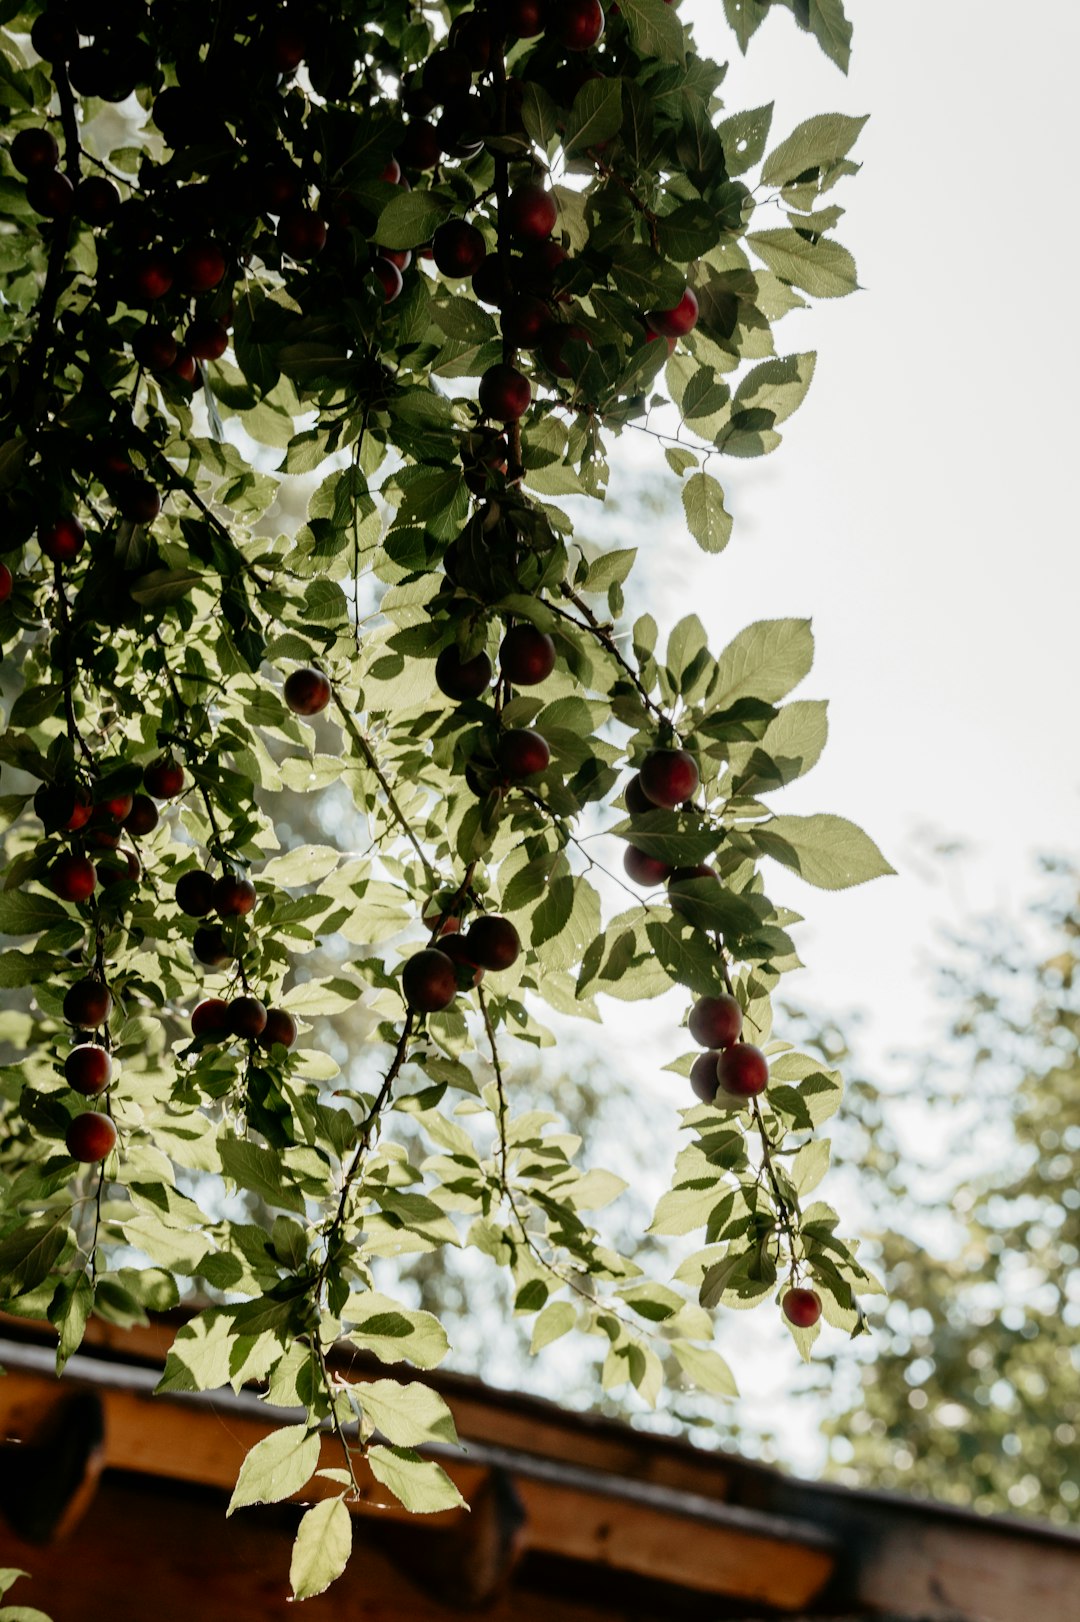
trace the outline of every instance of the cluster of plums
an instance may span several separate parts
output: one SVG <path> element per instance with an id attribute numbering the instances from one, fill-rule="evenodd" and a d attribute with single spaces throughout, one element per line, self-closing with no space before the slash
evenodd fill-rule
<path id="1" fill-rule="evenodd" d="M 74 848 L 57 856 L 47 869 L 47 884 L 60 899 L 75 904 L 89 900 L 98 884 L 107 889 L 118 883 L 139 881 L 141 868 L 136 852 L 118 850 L 122 834 L 134 839 L 144 837 L 155 829 L 160 816 L 155 801 L 167 801 L 183 793 L 186 778 L 182 766 L 168 754 L 147 766 L 143 774 L 144 793 L 111 790 L 106 782 L 96 797 L 81 783 L 44 783 L 35 794 L 34 807 L 47 832 L 69 835 Z"/>
<path id="2" fill-rule="evenodd" d="M 459 991 L 479 984 L 486 971 L 497 972 L 510 968 L 520 956 L 521 944 L 516 927 L 506 918 L 486 913 L 477 918 L 463 934 L 457 916 L 440 917 L 437 911 L 431 918 L 432 927 L 439 927 L 438 944 L 422 948 L 405 962 L 402 972 L 402 990 L 407 1005 L 412 1011 L 423 1014 L 441 1012 L 452 1003 Z"/>
<path id="3" fill-rule="evenodd" d="M 646 755 L 639 770 L 628 784 L 624 794 L 626 808 L 632 819 L 661 809 L 672 810 L 691 805 L 700 783 L 697 763 L 689 752 L 680 748 L 656 748 Z M 650 889 L 664 883 L 674 887 L 671 897 L 671 905 L 679 911 L 678 886 L 685 882 L 702 879 L 719 880 L 716 871 L 711 865 L 703 863 L 690 866 L 675 866 L 629 843 L 624 853 L 624 871 L 634 883 Z"/>

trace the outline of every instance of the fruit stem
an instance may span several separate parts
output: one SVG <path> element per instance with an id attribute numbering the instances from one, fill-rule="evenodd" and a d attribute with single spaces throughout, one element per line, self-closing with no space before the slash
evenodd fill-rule
<path id="1" fill-rule="evenodd" d="M 556 614 L 582 629 L 589 631 L 610 654 L 630 679 L 644 706 L 659 722 L 666 736 L 677 739 L 678 735 L 665 711 L 653 700 L 642 682 L 639 674 L 621 652 L 609 629 L 600 622 L 591 609 L 566 581 L 560 583 L 561 594 L 575 606 L 583 617 L 584 624 L 566 611 L 549 601 L 547 605 Z"/>
<path id="2" fill-rule="evenodd" d="M 493 153 L 494 171 L 494 190 L 497 200 L 497 249 L 501 275 L 502 299 L 501 315 L 505 315 L 505 308 L 510 286 L 510 247 L 508 227 L 506 223 L 509 188 L 508 160 L 504 151 L 497 150 Z M 496 96 L 498 133 L 503 137 L 506 133 L 507 85 L 505 55 L 505 36 L 501 34 L 493 42 L 492 78 Z M 520 419 L 516 419 L 507 425 L 508 450 L 507 483 L 519 485 L 523 475 Z M 503 332 L 503 363 L 516 368 L 517 351 Z"/>

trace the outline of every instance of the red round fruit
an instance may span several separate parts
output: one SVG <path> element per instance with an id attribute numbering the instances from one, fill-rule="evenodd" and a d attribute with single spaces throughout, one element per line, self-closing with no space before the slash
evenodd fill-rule
<path id="1" fill-rule="evenodd" d="M 820 1297 L 815 1290 L 793 1286 L 787 1290 L 782 1299 L 782 1310 L 784 1315 L 793 1326 L 800 1328 L 809 1328 L 815 1325 L 821 1317 L 822 1305 Z"/>
<path id="2" fill-rule="evenodd" d="M 117 1143 L 117 1130 L 110 1117 L 102 1112 L 89 1111 L 74 1117 L 68 1127 L 65 1140 L 68 1151 L 73 1159 L 89 1164 L 97 1163 L 106 1159 Z"/>
<path id="3" fill-rule="evenodd" d="M 179 253 L 176 264 L 179 280 L 185 291 L 195 294 L 208 292 L 220 284 L 226 273 L 228 262 L 224 248 L 214 238 L 204 238 L 188 243 Z"/>
<path id="4" fill-rule="evenodd" d="M 512 627 L 504 637 L 499 650 L 500 665 L 503 676 L 515 686 L 529 686 L 541 683 L 551 675 L 556 663 L 556 651 L 553 639 L 532 624 L 524 623 Z"/>
<path id="5" fill-rule="evenodd" d="M 477 986 L 484 980 L 485 970 L 477 961 L 469 946 L 468 937 L 459 934 L 440 939 L 439 948 L 451 961 L 459 975 L 459 982 L 467 988 Z"/>
<path id="6" fill-rule="evenodd" d="M 531 38 L 542 32 L 545 25 L 546 0 L 506 0 L 503 9 L 505 25 L 508 35 L 523 38 Z"/>
<path id="7" fill-rule="evenodd" d="M 304 716 L 310 716 L 324 711 L 330 702 L 332 691 L 330 681 L 324 673 L 311 667 L 305 667 L 292 672 L 284 683 L 284 696 L 287 706 L 293 713 Z"/>
<path id="8" fill-rule="evenodd" d="M 13 593 L 14 578 L 9 568 L 4 564 L 0 562 L 0 605 L 8 601 Z"/>
<path id="9" fill-rule="evenodd" d="M 718 1075 L 721 1088 L 731 1096 L 753 1097 L 765 1090 L 769 1079 L 768 1062 L 761 1050 L 752 1044 L 739 1042 L 723 1050 L 718 1065 Z"/>
<path id="10" fill-rule="evenodd" d="M 511 781 L 517 781 L 543 773 L 550 764 L 551 752 L 546 740 L 535 730 L 524 728 L 506 730 L 499 739 L 497 750 L 498 763 L 505 777 Z"/>
<path id="11" fill-rule="evenodd" d="M 730 1047 L 740 1039 L 743 1023 L 743 1010 L 735 998 L 725 993 L 715 996 L 705 996 L 696 1001 L 689 1016 L 688 1027 L 694 1040 L 704 1047 L 718 1049 Z"/>
<path id="12" fill-rule="evenodd" d="M 96 1029 L 107 1022 L 112 1008 L 112 998 L 106 986 L 100 981 L 88 977 L 75 982 L 66 993 L 63 1004 L 64 1017 L 67 1022 L 80 1029 Z"/>
<path id="13" fill-rule="evenodd" d="M 449 892 L 444 895 L 433 897 L 422 914 L 422 921 L 425 927 L 432 931 L 439 925 L 439 939 L 457 933 L 461 930 L 461 919 L 457 916 L 443 910 L 456 903 L 458 899 L 455 892 Z"/>
<path id="14" fill-rule="evenodd" d="M 205 917 L 213 910 L 215 881 L 210 873 L 199 869 L 193 869 L 181 875 L 175 886 L 175 897 L 177 904 L 184 913 L 192 917 Z"/>
<path id="15" fill-rule="evenodd" d="M 495 306 L 501 306 L 504 295 L 504 279 L 502 267 L 497 253 L 488 253 L 472 275 L 472 291 L 481 302 Z"/>
<path id="16" fill-rule="evenodd" d="M 388 261 L 403 273 L 410 266 L 412 259 L 411 250 L 393 250 L 377 246 L 375 251 L 378 256 Z"/>
<path id="17" fill-rule="evenodd" d="M 398 157 L 405 167 L 420 170 L 430 170 L 438 164 L 442 151 L 438 135 L 433 125 L 423 119 L 414 119 L 408 126 L 398 147 Z"/>
<path id="18" fill-rule="evenodd" d="M 453 47 L 462 51 L 468 59 L 474 74 L 482 74 L 487 70 L 495 43 L 494 32 L 490 20 L 473 12 L 466 12 L 455 19 L 449 30 L 448 43 Z"/>
<path id="19" fill-rule="evenodd" d="M 297 1038 L 298 1032 L 296 1022 L 292 1015 L 285 1010 L 271 1007 L 267 1012 L 266 1023 L 258 1039 L 262 1047 L 269 1049 L 276 1045 L 291 1049 Z"/>
<path id="20" fill-rule="evenodd" d="M 303 62 L 308 46 L 306 33 L 300 24 L 286 17 L 277 21 L 266 36 L 266 49 L 271 64 L 279 72 L 285 74 L 291 73 Z"/>
<path id="21" fill-rule="evenodd" d="M 479 388 L 479 402 L 484 415 L 505 423 L 517 422 L 528 410 L 532 397 L 531 386 L 527 378 L 516 369 L 504 363 L 497 363 L 486 370 L 481 378 Z"/>
<path id="22" fill-rule="evenodd" d="M 220 917 L 225 918 L 244 916 L 252 911 L 256 903 L 256 889 L 251 881 L 237 874 L 226 873 L 215 882 L 213 893 L 214 907 Z"/>
<path id="23" fill-rule="evenodd" d="M 700 779 L 696 762 L 687 751 L 680 749 L 656 749 L 646 756 L 639 773 L 640 784 L 644 793 L 654 806 L 673 810 L 694 796 L 699 786 Z"/>
<path id="24" fill-rule="evenodd" d="M 268 1015 L 265 1004 L 256 997 L 245 995 L 233 999 L 228 1008 L 229 1028 L 234 1035 L 251 1040 L 258 1038 L 265 1029 Z"/>
<path id="25" fill-rule="evenodd" d="M 407 960 L 402 971 L 402 988 L 408 1006 L 415 1011 L 423 1013 L 439 1012 L 449 1006 L 457 992 L 457 978 L 453 962 L 439 948 L 429 947 L 420 950 Z"/>
<path id="26" fill-rule="evenodd" d="M 161 512 L 161 495 L 152 481 L 137 477 L 127 477 L 117 486 L 114 497 L 116 506 L 122 517 L 136 524 L 151 524 Z"/>
<path id="27" fill-rule="evenodd" d="M 73 185 L 66 175 L 54 169 L 38 169 L 27 179 L 26 190 L 27 200 L 34 211 L 48 218 L 64 218 L 73 211 L 75 194 Z"/>
<path id="28" fill-rule="evenodd" d="M 533 183 L 525 183 L 515 187 L 510 194 L 504 207 L 504 217 L 510 231 L 518 239 L 524 241 L 540 241 L 551 236 L 558 219 L 558 207 L 553 195 L 541 186 Z"/>
<path id="29" fill-rule="evenodd" d="M 30 32 L 31 42 L 39 57 L 51 63 L 66 62 L 78 51 L 80 42 L 78 29 L 69 17 L 57 7 L 50 7 L 41 13 L 35 20 Z"/>
<path id="30" fill-rule="evenodd" d="M 192 321 L 184 335 L 185 351 L 195 359 L 210 361 L 220 359 L 228 349 L 229 341 L 228 329 L 221 321 L 211 318 L 201 317 Z"/>
<path id="31" fill-rule="evenodd" d="M 476 919 L 465 936 L 465 948 L 471 960 L 485 969 L 495 972 L 511 967 L 518 959 L 521 949 L 520 937 L 514 925 L 507 919 L 492 915 L 485 915 Z"/>
<path id="32" fill-rule="evenodd" d="M 442 104 L 470 89 L 472 82 L 472 64 L 464 52 L 454 47 L 448 47 L 435 51 L 424 65 L 422 76 L 423 90 L 437 103 Z"/>
<path id="33" fill-rule="evenodd" d="M 157 809 L 150 797 L 144 794 L 134 794 L 132 808 L 123 822 L 123 828 L 131 837 L 143 837 L 154 831 L 158 824 L 159 816 Z"/>
<path id="34" fill-rule="evenodd" d="M 11 143 L 10 156 L 15 169 L 27 178 L 37 173 L 55 170 L 59 161 L 59 146 L 52 134 L 44 129 L 26 129 L 17 133 Z"/>
<path id="35" fill-rule="evenodd" d="M 218 998 L 206 998 L 199 1002 L 192 1012 L 190 1022 L 193 1035 L 199 1037 L 224 1038 L 230 1034 L 229 1004 L 225 1000 Z"/>
<path id="36" fill-rule="evenodd" d="M 393 302 L 401 293 L 403 286 L 403 279 L 401 271 L 393 262 L 384 256 L 377 255 L 373 264 L 373 272 L 382 287 L 384 303 Z"/>
<path id="37" fill-rule="evenodd" d="M 91 812 L 91 822 L 98 825 L 108 825 L 122 822 L 131 811 L 133 803 L 133 795 L 122 791 L 113 792 L 106 784 L 101 786 L 101 798 L 96 801 Z"/>
<path id="38" fill-rule="evenodd" d="M 195 932 L 193 939 L 193 950 L 197 960 L 206 967 L 220 967 L 235 959 L 235 952 L 226 939 L 225 934 L 220 925 L 201 925 Z"/>
<path id="39" fill-rule="evenodd" d="M 719 1087 L 717 1067 L 721 1052 L 714 1050 L 698 1055 L 693 1064 L 689 1077 L 691 1086 L 696 1096 L 704 1103 L 714 1103 Z"/>
<path id="40" fill-rule="evenodd" d="M 176 364 L 178 357 L 178 346 L 172 334 L 165 328 L 147 324 L 136 333 L 132 340 L 132 351 L 138 363 L 151 372 L 160 373 L 168 371 Z"/>
<path id="41" fill-rule="evenodd" d="M 89 793 L 80 785 L 76 785 L 74 792 L 73 801 L 70 812 L 66 820 L 62 825 L 62 831 L 69 832 L 76 832 L 86 826 L 93 814 L 93 805 Z"/>
<path id="42" fill-rule="evenodd" d="M 114 185 L 103 176 L 91 176 L 80 181 L 75 190 L 74 204 L 76 212 L 84 222 L 94 227 L 99 227 L 109 224 L 117 215 L 120 205 L 120 196 Z"/>
<path id="43" fill-rule="evenodd" d="M 85 531 L 80 521 L 74 515 L 65 515 L 50 525 L 43 526 L 37 531 L 38 544 L 43 554 L 52 561 L 60 563 L 72 562 L 81 550 L 85 539 Z"/>
<path id="44" fill-rule="evenodd" d="M 548 305 L 541 299 L 529 294 L 520 294 L 512 297 L 503 310 L 501 320 L 502 333 L 505 341 L 515 347 L 532 348 L 539 343 L 552 324 L 552 316 Z"/>
<path id="45" fill-rule="evenodd" d="M 476 698 L 489 687 L 493 673 L 492 661 L 484 651 L 470 658 L 462 659 L 460 647 L 452 643 L 440 653 L 436 661 L 435 676 L 437 687 L 448 697 L 458 702 Z"/>
<path id="46" fill-rule="evenodd" d="M 98 865 L 98 878 L 105 890 L 123 882 L 136 882 L 141 876 L 141 865 L 133 852 L 118 852 L 108 856 Z"/>
<path id="47" fill-rule="evenodd" d="M 486 239 L 477 227 L 463 220 L 457 219 L 445 222 L 436 229 L 432 239 L 432 255 L 437 268 L 445 275 L 452 277 L 473 277 L 487 256 Z"/>
<path id="48" fill-rule="evenodd" d="M 94 864 L 85 857 L 67 852 L 57 858 L 49 868 L 49 884 L 56 895 L 68 902 L 79 903 L 88 899 L 93 893 L 97 877 Z"/>
<path id="49" fill-rule="evenodd" d="M 180 381 L 188 385 L 194 385 L 197 373 L 196 358 L 186 349 L 180 349 L 177 354 L 175 362 L 169 369 Z"/>
<path id="50" fill-rule="evenodd" d="M 183 791 L 185 784 L 185 772 L 180 763 L 170 756 L 164 756 L 146 767 L 143 774 L 144 784 L 149 794 L 158 800 L 166 800 L 174 798 Z"/>
<path id="51" fill-rule="evenodd" d="M 656 807 L 645 793 L 641 785 L 640 774 L 635 773 L 624 791 L 624 802 L 628 813 L 632 816 L 647 814 L 655 811 Z"/>
<path id="52" fill-rule="evenodd" d="M 113 1068 L 110 1056 L 104 1047 L 95 1043 L 85 1043 L 72 1048 L 65 1058 L 64 1066 L 66 1081 L 76 1091 L 85 1096 L 95 1096 L 105 1090 L 111 1081 Z"/>
<path id="53" fill-rule="evenodd" d="M 543 337 L 540 347 L 541 356 L 544 362 L 558 378 L 571 378 L 574 370 L 565 353 L 567 346 L 572 343 L 579 343 L 591 347 L 591 336 L 587 330 L 578 324 L 551 324 Z"/>
<path id="54" fill-rule="evenodd" d="M 163 249 L 153 248 L 140 256 L 131 268 L 130 279 L 132 290 L 141 301 L 154 302 L 166 295 L 172 287 L 174 278 L 173 256 Z"/>
<path id="55" fill-rule="evenodd" d="M 545 298 L 553 296 L 556 274 L 569 257 L 566 251 L 554 238 L 529 244 L 523 255 L 520 266 L 519 281 L 524 290 Z"/>
<path id="56" fill-rule="evenodd" d="M 266 211 L 273 214 L 283 214 L 292 205 L 300 202 L 305 192 L 304 180 L 300 171 L 290 163 L 283 161 L 269 166 L 263 171 L 259 185 L 261 200 Z"/>
<path id="57" fill-rule="evenodd" d="M 693 330 L 697 323 L 699 311 L 698 301 L 692 289 L 687 288 L 677 305 L 667 310 L 654 310 L 647 312 L 645 318 L 651 330 L 659 336 L 671 339 L 684 336 Z"/>
<path id="58" fill-rule="evenodd" d="M 559 0 L 550 26 L 565 49 L 575 51 L 583 51 L 595 46 L 604 33 L 605 19 L 603 8 L 599 0 Z"/>
<path id="59" fill-rule="evenodd" d="M 648 888 L 655 888 L 669 877 L 671 870 L 669 864 L 633 846 L 628 845 L 624 853 L 623 863 L 626 874 L 633 882 Z"/>
<path id="60" fill-rule="evenodd" d="M 317 256 L 325 246 L 327 238 L 327 223 L 321 216 L 311 209 L 301 208 L 281 214 L 277 231 L 278 242 L 283 251 L 294 259 L 303 260 Z"/>
<path id="61" fill-rule="evenodd" d="M 380 178 L 387 183 L 395 185 L 399 184 L 401 180 L 401 168 L 396 158 L 390 157 L 382 170 Z"/>

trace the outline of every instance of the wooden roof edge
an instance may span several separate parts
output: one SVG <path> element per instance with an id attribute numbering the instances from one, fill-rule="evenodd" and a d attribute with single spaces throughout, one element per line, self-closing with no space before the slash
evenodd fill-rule
<path id="1" fill-rule="evenodd" d="M 824 1529 L 866 1513 L 909 1521 L 927 1521 L 974 1533 L 1054 1545 L 1080 1553 L 1080 1531 L 1009 1515 L 989 1515 L 964 1507 L 879 1489 L 856 1488 L 801 1477 L 717 1448 L 704 1448 L 691 1439 L 653 1434 L 605 1415 L 566 1409 L 546 1398 L 489 1385 L 472 1375 L 443 1370 L 419 1372 L 419 1377 L 450 1400 L 469 1403 L 472 1414 L 459 1417 L 459 1430 L 478 1464 L 481 1450 L 504 1461 L 512 1456 L 523 1473 L 563 1459 L 553 1444 L 562 1436 L 572 1460 L 587 1438 L 611 1444 L 621 1454 L 656 1460 L 676 1467 L 665 1472 L 664 1483 L 684 1499 L 772 1513 Z M 119 1330 L 93 1319 L 79 1359 L 92 1365 L 85 1377 L 98 1380 L 106 1367 L 160 1368 L 173 1335 L 193 1314 L 181 1309 L 155 1317 L 148 1329 Z M 494 1412 L 526 1421 L 515 1428 L 533 1443 L 506 1446 L 471 1432 L 462 1419 L 477 1420 L 482 1412 Z M 0 1328 L 21 1343 L 55 1344 L 55 1331 L 49 1323 L 0 1313 Z M 394 1378 L 399 1375 L 376 1359 L 343 1346 L 329 1360 L 336 1369 Z M 616 1475 L 625 1489 L 654 1484 L 625 1474 L 620 1463 L 591 1469 L 596 1478 Z M 235 1400 L 250 1403 L 264 1417 L 273 1412 L 254 1394 L 243 1393 Z"/>

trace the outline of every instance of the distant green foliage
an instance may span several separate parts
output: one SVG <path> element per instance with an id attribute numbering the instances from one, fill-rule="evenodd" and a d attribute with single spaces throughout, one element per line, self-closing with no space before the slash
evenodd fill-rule
<path id="1" fill-rule="evenodd" d="M 617 636 L 634 548 L 589 555 L 554 497 L 605 495 L 611 433 L 657 433 L 680 480 L 690 533 L 715 553 L 732 535 L 716 458 L 768 454 L 812 382 L 814 354 L 776 355 L 772 326 L 793 308 L 855 288 L 852 258 L 828 235 L 841 210 L 817 204 L 847 174 L 861 119 L 815 118 L 768 151 L 771 107 L 723 118 L 722 67 L 697 56 L 675 6 L 625 0 L 591 59 L 487 28 L 488 63 L 424 122 L 426 86 L 462 66 L 437 53 L 463 6 L 350 1 L 289 12 L 232 0 L 209 9 L 160 1 L 59 46 L 38 3 L 3 7 L 0 335 L 6 372 L 0 448 L 1 546 L 14 586 L 0 610 L 7 683 L 5 879 L 0 983 L 14 994 L 4 1018 L 2 1304 L 55 1324 L 60 1368 L 79 1346 L 91 1312 L 123 1327 L 197 1295 L 214 1302 L 177 1334 L 161 1384 L 172 1393 L 256 1382 L 270 1404 L 306 1412 L 248 1455 L 233 1503 L 275 1502 L 304 1488 L 328 1426 L 343 1447 L 333 1498 L 304 1516 L 291 1570 L 297 1596 L 319 1593 L 343 1567 L 351 1544 L 343 1505 L 367 1471 L 418 1513 L 457 1501 L 447 1474 L 417 1450 L 453 1424 L 423 1385 L 332 1381 L 325 1352 L 342 1339 L 392 1365 L 434 1368 L 448 1350 L 441 1323 L 374 1289 L 372 1266 L 465 1244 L 506 1270 L 538 1349 L 573 1329 L 597 1338 L 606 1386 L 656 1401 L 666 1367 L 708 1392 L 733 1392 L 705 1307 L 773 1299 L 793 1277 L 819 1290 L 827 1323 L 855 1334 L 870 1279 L 827 1205 L 802 1203 L 828 1162 L 813 1133 L 840 1103 L 840 1077 L 773 1034 L 772 993 L 797 960 L 788 912 L 767 897 L 761 862 L 768 855 L 828 889 L 890 871 L 868 837 L 840 818 L 776 816 L 766 797 L 813 766 L 826 740 L 823 704 L 785 699 L 811 669 L 812 637 L 801 619 L 751 625 L 716 655 L 694 614 L 662 633 L 648 614 Z M 625 999 L 734 988 L 775 1083 L 758 1099 L 698 1106 L 654 1230 L 706 1238 L 669 1284 L 606 1245 L 592 1218 L 622 1192 L 549 1110 L 516 1108 L 514 1077 L 523 1049 L 553 1042 L 544 1011 L 596 1020 L 598 994 Z M 448 921 L 509 918 L 524 950 L 477 987 L 472 963 L 433 962 L 450 991 L 403 996 L 402 965 Z M 506 627 L 532 624 L 553 639 L 558 664 L 541 684 L 490 683 L 452 703 L 435 661 L 496 657 Z M 713 864 L 611 917 L 611 879 L 580 840 L 583 813 L 671 867 Z M 650 750 L 677 744 L 696 758 L 702 787 L 679 808 L 626 815 L 613 804 Z M 420 257 L 443 222 L 468 216 L 487 253 L 489 298 Z M 513 234 L 510 190 L 549 180 L 559 216 L 548 256 Z M 67 1085 L 64 1051 L 83 1025 L 112 1056 L 113 1082 L 95 1103 Z M 120 1133 L 99 1169 L 64 1148 L 73 1117 L 103 1109 Z M 281 848 L 282 807 L 296 794 L 316 796 L 323 838 Z M 847 45 L 838 3 L 793 8 L 838 61 Z M 177 880 L 211 869 L 214 908 L 177 906 Z M 299 1041 L 256 1039 L 259 1000 L 299 1026 Z M 183 786 L 146 801 L 158 757 L 183 766 Z M 57 135 L 59 170 L 15 141 L 43 127 Z M 348 801 L 365 820 L 362 849 L 338 840 Z M 539 305 L 542 337 L 532 349 L 510 335 Z M 682 413 L 676 436 L 648 420 L 670 397 Z M 510 762 L 519 747 L 551 754 L 531 775 Z M 817 1330 L 793 1332 L 806 1356 Z"/>

